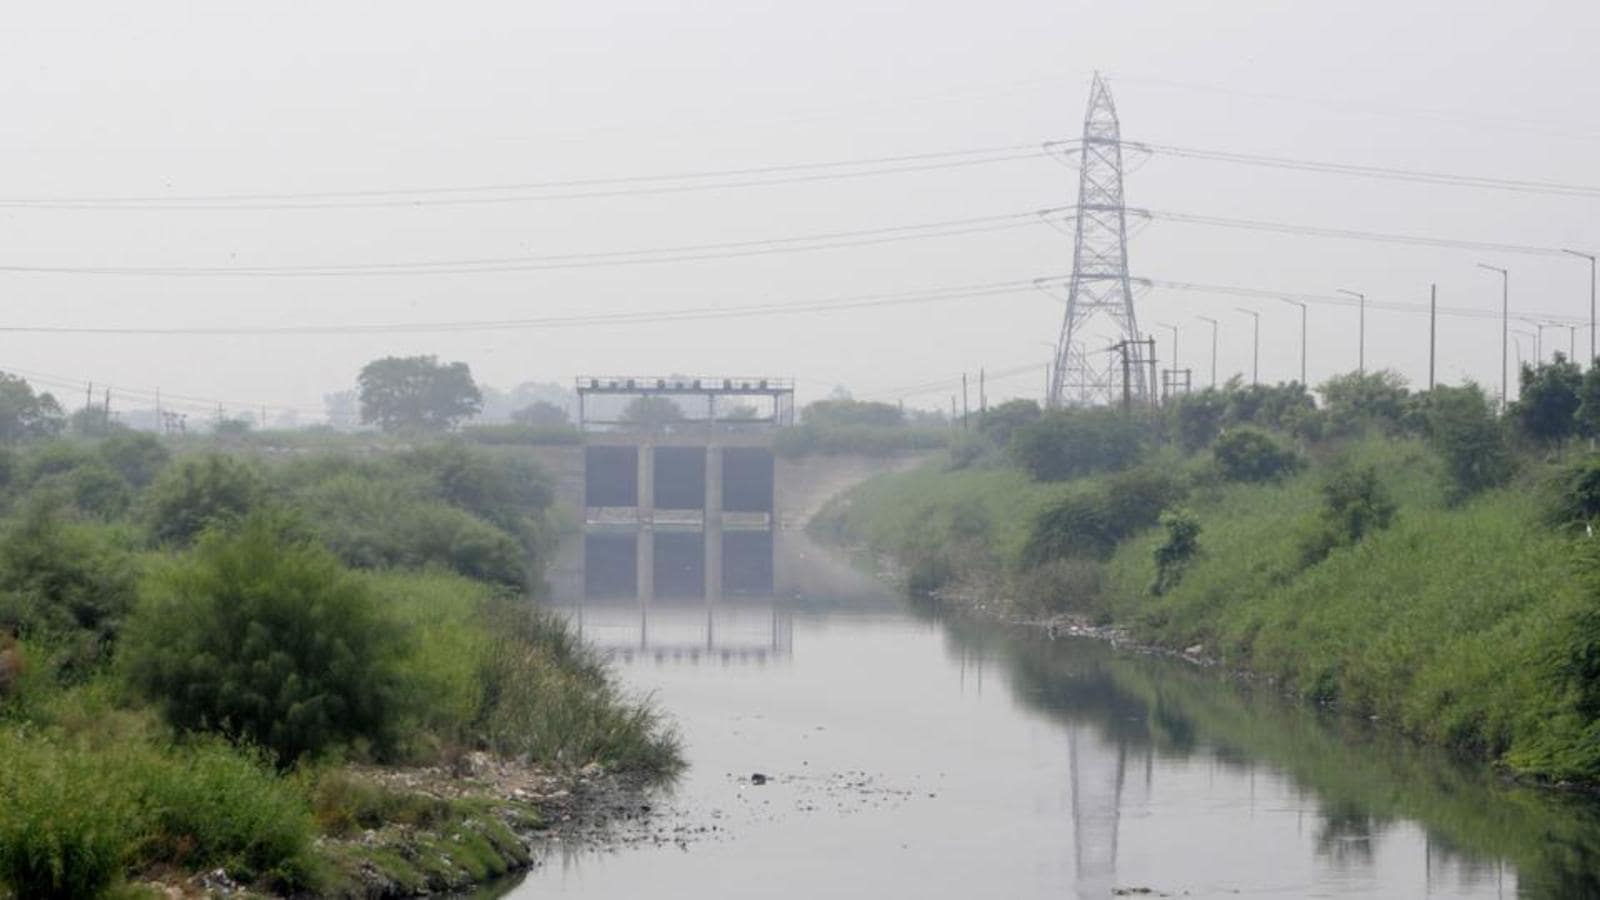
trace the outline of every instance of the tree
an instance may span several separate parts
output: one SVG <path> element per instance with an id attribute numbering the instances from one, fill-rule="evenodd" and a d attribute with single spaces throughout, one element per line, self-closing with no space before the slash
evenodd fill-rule
<path id="1" fill-rule="evenodd" d="M 123 661 L 129 684 L 157 705 L 168 722 L 181 731 L 209 731 L 271 751 L 282 767 L 359 740 L 382 752 L 393 745 L 403 704 L 405 677 L 398 666 L 406 651 L 402 634 L 365 583 L 341 567 L 328 550 L 288 536 L 281 524 L 258 512 L 236 532 L 209 534 L 189 557 L 159 571 L 125 631 Z"/>
<path id="2" fill-rule="evenodd" d="M 167 468 L 153 484 L 146 495 L 145 517 L 152 536 L 159 543 L 187 544 L 208 527 L 234 522 L 261 505 L 266 499 L 266 481 L 258 470 L 246 462 L 219 453 L 186 459 Z"/>
<path id="3" fill-rule="evenodd" d="M 1489 399 L 1478 385 L 1470 383 L 1460 387 L 1439 386 L 1426 395 L 1424 418 L 1429 443 L 1444 461 L 1453 499 L 1459 500 L 1483 490 L 1500 485 L 1510 478 L 1514 467 L 1514 459 L 1507 441 L 1503 425 L 1494 415 Z"/>
<path id="4" fill-rule="evenodd" d="M 1029 399 L 1014 399 L 989 408 L 979 419 L 979 431 L 996 445 L 1003 448 L 1009 446 L 1013 435 L 1018 429 L 1038 421 L 1042 414 L 1042 410 L 1036 401 Z"/>
<path id="5" fill-rule="evenodd" d="M 1576 415 L 1581 406 L 1584 377 L 1577 364 L 1569 361 L 1559 351 L 1552 362 L 1532 366 L 1524 364 L 1519 375 L 1520 389 L 1518 400 L 1514 403 L 1511 412 L 1523 433 L 1542 444 L 1558 443 L 1575 433 L 1579 424 Z"/>
<path id="6" fill-rule="evenodd" d="M 9 443 L 53 437 L 60 433 L 64 424 L 62 409 L 53 396 L 47 392 L 37 394 L 26 380 L 8 373 L 0 373 L 0 442 Z"/>
<path id="7" fill-rule="evenodd" d="M 1185 451 L 1191 453 L 1197 452 L 1210 444 L 1219 435 L 1229 405 L 1226 396 L 1214 387 L 1178 397 L 1170 406 L 1178 440 Z"/>
<path id="8" fill-rule="evenodd" d="M 150 484 L 170 459 L 170 451 L 155 435 L 129 430 L 112 435 L 100 444 L 97 451 L 101 458 L 133 487 L 143 487 Z"/>
<path id="9" fill-rule="evenodd" d="M 1307 535 L 1302 544 L 1302 562 L 1308 566 L 1321 561 L 1336 547 L 1354 545 L 1370 534 L 1389 527 L 1397 510 L 1397 506 L 1379 477 L 1376 468 L 1370 465 L 1353 468 L 1339 466 L 1321 488 L 1324 502 L 1316 527 Z"/>
<path id="10" fill-rule="evenodd" d="M 537 400 L 512 412 L 510 418 L 513 423 L 533 427 L 563 427 L 571 423 L 566 409 L 554 403 L 543 400 Z"/>
<path id="11" fill-rule="evenodd" d="M 1253 428 L 1237 428 L 1231 430 L 1216 442 L 1213 450 L 1215 460 L 1223 477 L 1231 481 L 1258 482 L 1277 479 L 1293 471 L 1300 463 L 1293 450 L 1283 447 L 1267 433 Z"/>
<path id="12" fill-rule="evenodd" d="M 1011 444 L 1011 452 L 1018 462 L 1034 479 L 1042 481 L 1060 481 L 1100 471 L 1119 470 L 1134 464 L 1142 456 L 1148 435 L 1145 423 L 1111 409 L 1054 410 L 1046 413 L 1036 422 L 1016 429 Z"/>
<path id="13" fill-rule="evenodd" d="M 1318 389 L 1322 396 L 1335 427 L 1345 431 L 1366 424 L 1374 424 L 1388 431 L 1399 431 L 1409 408 L 1409 394 L 1404 377 L 1391 370 L 1362 373 L 1354 372 L 1329 378 Z"/>
<path id="14" fill-rule="evenodd" d="M 621 412 L 620 419 L 625 422 L 650 428 L 658 428 L 684 420 L 683 410 L 671 398 L 660 396 L 640 396 L 629 402 Z"/>
<path id="15" fill-rule="evenodd" d="M 482 395 L 465 363 L 440 364 L 435 356 L 410 357 L 388 357 L 371 362 L 362 369 L 358 380 L 362 424 L 377 424 L 383 431 L 444 431 L 480 412 Z"/>

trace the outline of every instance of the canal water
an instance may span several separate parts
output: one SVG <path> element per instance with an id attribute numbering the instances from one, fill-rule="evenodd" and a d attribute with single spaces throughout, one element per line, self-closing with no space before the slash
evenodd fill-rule
<path id="1" fill-rule="evenodd" d="M 727 592 L 709 602 L 657 575 L 653 596 L 606 596 L 594 586 L 628 583 L 625 571 L 597 578 L 582 565 L 625 565 L 626 554 L 569 552 L 551 601 L 612 658 L 621 679 L 665 709 L 683 736 L 690 768 L 674 788 L 656 799 L 655 836 L 642 842 L 551 850 L 511 897 L 787 898 L 840 897 L 1577 897 L 1600 896 L 1600 812 L 1592 801 L 1509 786 L 1486 771 L 1373 730 L 1355 727 L 1179 662 L 1114 649 L 1103 643 L 943 619 L 792 534 L 782 534 L 769 592 Z"/>

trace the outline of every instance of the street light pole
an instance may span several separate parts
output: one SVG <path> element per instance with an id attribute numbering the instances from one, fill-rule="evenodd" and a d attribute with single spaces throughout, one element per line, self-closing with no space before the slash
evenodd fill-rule
<path id="1" fill-rule="evenodd" d="M 1342 289 L 1337 289 L 1339 293 L 1358 298 L 1359 315 L 1358 324 L 1358 374 L 1364 375 L 1364 329 L 1366 297 L 1364 293 Z"/>
<path id="2" fill-rule="evenodd" d="M 1508 391 L 1508 376 L 1507 372 L 1509 347 L 1509 274 L 1507 269 L 1478 262 L 1477 267 L 1499 273 L 1502 279 L 1502 374 L 1501 407 L 1502 411 L 1506 408 Z"/>
<path id="3" fill-rule="evenodd" d="M 1252 316 L 1254 321 L 1253 328 L 1252 386 L 1257 386 L 1259 382 L 1259 334 L 1260 314 L 1253 310 L 1236 306 L 1236 311 Z"/>
<path id="4" fill-rule="evenodd" d="M 1307 369 L 1306 365 L 1307 353 L 1307 304 L 1303 302 L 1280 297 L 1280 301 L 1299 307 L 1301 312 L 1301 348 L 1300 383 L 1303 387 L 1307 385 Z"/>
<path id="5" fill-rule="evenodd" d="M 1202 316 L 1196 316 L 1202 321 L 1208 322 L 1212 326 L 1213 336 L 1211 355 L 1211 387 L 1215 388 L 1217 384 L 1216 368 L 1217 360 L 1218 336 L 1219 322 L 1213 318 Z"/>
<path id="6" fill-rule="evenodd" d="M 1592 365 L 1597 353 L 1596 336 L 1596 255 L 1571 249 L 1563 249 L 1564 253 L 1589 260 L 1591 273 L 1590 308 L 1590 364 Z"/>
<path id="7" fill-rule="evenodd" d="M 1172 335 L 1172 354 L 1170 368 L 1175 373 L 1178 368 L 1178 329 L 1175 325 L 1164 323 L 1156 323 L 1158 327 L 1166 329 L 1170 331 Z"/>

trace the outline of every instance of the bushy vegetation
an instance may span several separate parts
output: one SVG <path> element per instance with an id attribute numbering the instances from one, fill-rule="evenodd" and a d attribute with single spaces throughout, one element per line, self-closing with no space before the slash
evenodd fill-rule
<path id="1" fill-rule="evenodd" d="M 380 612 L 378 601 L 365 584 L 342 570 L 328 551 L 285 533 L 285 524 L 257 513 L 235 531 L 210 533 L 188 557 L 163 566 L 150 582 L 122 645 L 122 662 L 129 684 L 159 709 L 170 724 L 183 732 L 214 731 L 241 743 L 263 747 L 284 767 L 338 747 L 364 741 L 380 754 L 393 748 L 400 717 L 403 674 L 397 666 L 405 654 L 402 632 Z"/>
<path id="2" fill-rule="evenodd" d="M 951 598 L 972 595 L 1022 615 L 1073 613 L 1121 623 L 1145 640 L 1180 649 L 1199 645 L 1227 665 L 1257 671 L 1305 697 L 1390 723 L 1412 734 L 1496 759 L 1518 772 L 1549 779 L 1600 782 L 1600 619 L 1600 552 L 1591 541 L 1600 508 L 1600 462 L 1577 439 L 1594 435 L 1600 377 L 1559 360 L 1523 372 L 1521 397 L 1503 417 L 1475 385 L 1412 392 L 1393 372 L 1351 373 L 1321 385 L 1319 406 L 1299 384 L 1250 389 L 1236 384 L 1179 398 L 1156 415 L 1093 411 L 1045 413 L 1012 429 L 1008 447 L 957 445 L 946 462 L 872 481 L 830 505 L 814 526 L 829 538 L 867 545 L 904 563 L 913 588 L 935 587 Z"/>
<path id="3" fill-rule="evenodd" d="M 1294 470 L 1299 462 L 1297 455 L 1264 431 L 1252 428 L 1239 428 L 1225 434 L 1215 442 L 1213 449 L 1215 461 L 1222 476 L 1231 481 L 1261 482 L 1280 478 Z"/>
<path id="4" fill-rule="evenodd" d="M 107 420 L 87 438 L 58 439 L 54 428 L 15 431 L 0 462 L 0 896 L 98 897 L 131 875 L 169 877 L 218 868 L 261 891 L 318 895 L 346 890 L 374 867 L 417 890 L 453 891 L 527 861 L 523 847 L 484 800 L 428 801 L 387 789 L 371 804 L 336 789 L 348 764 L 441 764 L 481 750 L 560 770 L 589 764 L 664 776 L 681 765 L 676 740 L 649 704 L 622 695 L 611 675 L 556 619 L 536 612 L 525 596 L 552 544 L 550 480 L 518 447 L 378 439 L 361 447 L 333 434 L 162 439 L 129 431 Z M 371 829 L 391 822 L 450 832 L 412 837 L 416 858 L 326 844 L 354 819 Z"/>

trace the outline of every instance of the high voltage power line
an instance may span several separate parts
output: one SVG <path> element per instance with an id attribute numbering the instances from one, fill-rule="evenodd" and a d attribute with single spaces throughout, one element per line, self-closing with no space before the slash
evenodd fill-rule
<path id="1" fill-rule="evenodd" d="M 297 326 L 141 327 L 87 326 L 0 326 L 0 333 L 88 334 L 186 336 L 225 336 L 230 335 L 275 336 L 429 333 L 663 323 L 679 321 L 788 315 L 928 303 L 1033 292 L 1039 286 L 1040 279 L 1019 279 L 902 292 L 861 295 L 804 303 L 773 303 L 685 308 L 672 310 L 585 314 L 511 319 Z"/>
<path id="2" fill-rule="evenodd" d="M 0 197 L 0 208 L 79 210 L 231 210 L 318 209 L 466 205 L 680 193 L 857 178 L 968 167 L 1049 156 L 1049 148 L 1075 141 L 1011 145 L 960 151 L 943 151 L 859 159 L 615 177 L 457 186 L 309 192 L 284 192 L 82 197 Z"/>
<path id="3" fill-rule="evenodd" d="M 1275 168 L 1449 186 L 1471 187 L 1529 193 L 1594 197 L 1600 197 L 1600 186 L 1455 174 L 1413 169 L 1349 164 L 1183 147 L 1171 145 L 1125 142 L 1129 145 L 1161 155 L 1260 167 Z"/>
<path id="4" fill-rule="evenodd" d="M 0 272 L 30 274 L 173 277 L 328 277 L 462 274 L 624 266 L 722 259 L 790 252 L 803 252 L 1003 230 L 1028 226 L 1065 210 L 1057 208 L 988 216 L 971 217 L 869 229 L 823 232 L 778 238 L 674 246 L 648 249 L 550 255 L 372 263 L 266 266 L 58 266 L 0 265 Z"/>

